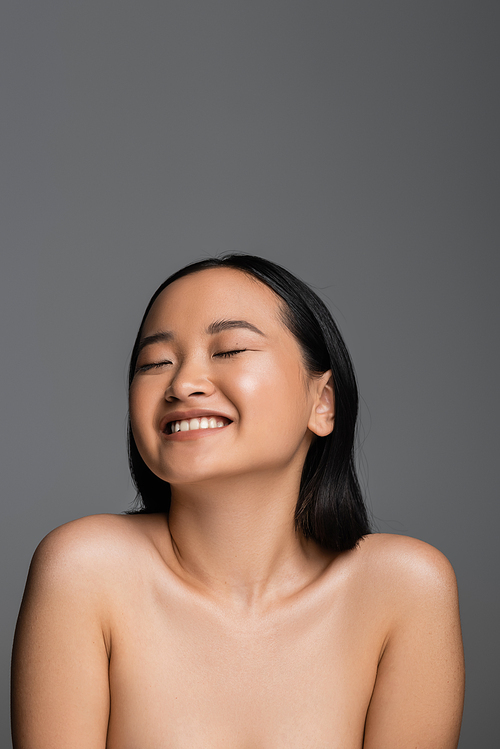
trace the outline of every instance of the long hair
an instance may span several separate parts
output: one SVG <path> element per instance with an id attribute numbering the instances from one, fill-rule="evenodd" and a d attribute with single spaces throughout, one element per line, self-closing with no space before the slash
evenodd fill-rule
<path id="1" fill-rule="evenodd" d="M 295 515 L 295 529 L 325 548 L 334 551 L 345 551 L 353 548 L 364 535 L 371 533 L 368 517 L 356 473 L 354 458 L 354 445 L 358 407 L 358 392 L 353 366 L 348 351 L 338 328 L 325 304 L 309 286 L 279 265 L 257 256 L 242 254 L 226 254 L 219 257 L 192 263 L 170 276 L 154 293 L 145 311 L 132 352 L 129 371 L 129 388 L 134 377 L 144 322 L 155 300 L 165 288 L 179 278 L 211 268 L 232 268 L 254 277 L 269 287 L 283 300 L 282 309 L 283 322 L 296 339 L 302 351 L 306 368 L 310 375 L 319 375 L 331 369 L 335 396 L 335 425 L 332 433 L 325 437 L 316 437 L 310 445 L 303 468 Z M 137 492 L 135 513 L 168 512 L 171 498 L 170 484 L 162 480 L 149 469 L 140 455 L 133 436 L 129 417 L 128 428 L 129 464 L 132 477 Z"/>

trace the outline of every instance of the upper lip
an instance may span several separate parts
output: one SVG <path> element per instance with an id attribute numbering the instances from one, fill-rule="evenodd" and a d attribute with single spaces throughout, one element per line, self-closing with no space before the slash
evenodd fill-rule
<path id="1" fill-rule="evenodd" d="M 205 416 L 209 416 L 222 417 L 230 421 L 233 421 L 228 415 L 218 411 L 207 409 L 194 409 L 187 411 L 175 411 L 168 414 L 163 417 L 160 423 L 160 429 L 163 433 L 166 429 L 168 424 L 175 421 L 188 420 Z"/>

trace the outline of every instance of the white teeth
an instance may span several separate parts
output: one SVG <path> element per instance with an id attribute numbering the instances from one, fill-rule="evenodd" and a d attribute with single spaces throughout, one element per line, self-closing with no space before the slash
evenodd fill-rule
<path id="1" fill-rule="evenodd" d="M 174 422 L 170 425 L 171 433 L 175 433 L 181 431 L 204 429 L 210 428 L 211 429 L 224 427 L 225 423 L 224 421 L 215 417 L 203 417 L 199 418 L 195 418 L 188 420 L 183 420 Z"/>

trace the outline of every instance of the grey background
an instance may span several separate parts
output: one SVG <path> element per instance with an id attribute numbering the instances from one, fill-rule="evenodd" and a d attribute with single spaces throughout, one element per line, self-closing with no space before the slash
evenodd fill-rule
<path id="1" fill-rule="evenodd" d="M 183 264 L 227 249 L 261 254 L 283 264 L 315 286 L 331 306 L 354 357 L 362 395 L 362 479 L 380 530 L 417 536 L 439 547 L 453 562 L 459 581 L 469 686 L 460 748 L 495 745 L 498 695 L 498 391 L 500 372 L 498 349 L 499 11 L 498 2 L 299 2 L 293 1 L 115 2 L 11 2 L 3 0 L 0 26 L 2 271 L 1 275 L 2 517 L 2 708 L 0 745 L 8 746 L 7 679 L 12 634 L 30 557 L 38 541 L 55 526 L 84 514 L 125 511 L 133 498 L 125 454 L 126 364 L 142 311 L 155 287 Z"/>

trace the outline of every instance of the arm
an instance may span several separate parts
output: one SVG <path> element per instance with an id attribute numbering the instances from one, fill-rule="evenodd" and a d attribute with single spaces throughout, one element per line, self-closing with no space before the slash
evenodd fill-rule
<path id="1" fill-rule="evenodd" d="M 404 539 L 402 548 L 406 553 L 404 561 L 399 570 L 395 565 L 389 584 L 396 614 L 380 661 L 373 693 L 366 719 L 364 749 L 456 749 L 459 736 L 464 694 L 464 665 L 455 576 L 447 559 L 434 548 L 413 539 Z"/>
<path id="2" fill-rule="evenodd" d="M 77 521 L 58 529 L 45 538 L 36 551 L 32 563 L 15 635 L 12 668 L 12 725 L 14 749 L 105 749 L 109 707 L 107 636 L 103 624 L 103 598 L 92 543 L 86 543 Z"/>

